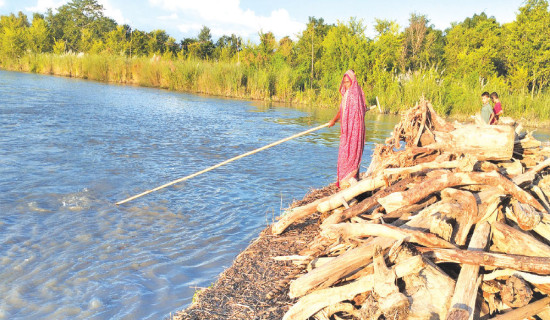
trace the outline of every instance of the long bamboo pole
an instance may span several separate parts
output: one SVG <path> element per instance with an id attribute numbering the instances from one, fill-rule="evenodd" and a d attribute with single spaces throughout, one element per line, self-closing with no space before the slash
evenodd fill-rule
<path id="1" fill-rule="evenodd" d="M 180 178 L 162 185 L 133 196 L 123 200 L 116 203 L 116 205 L 119 205 L 159 190 L 194 177 L 207 172 L 231 162 L 262 151 L 295 138 L 302 136 L 321 129 L 327 127 L 330 123 L 326 123 L 319 126 L 288 137 L 277 141 L 267 145 L 248 152 L 224 161 L 215 165 L 195 173 L 182 178 Z"/>

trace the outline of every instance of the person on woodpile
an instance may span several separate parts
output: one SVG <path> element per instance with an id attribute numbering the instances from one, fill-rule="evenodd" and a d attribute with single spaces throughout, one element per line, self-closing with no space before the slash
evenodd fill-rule
<path id="1" fill-rule="evenodd" d="M 490 125 L 494 118 L 493 108 L 489 102 L 490 100 L 490 96 L 489 92 L 483 92 L 481 96 L 482 103 L 483 105 L 481 111 L 481 117 L 484 122 L 485 123 Z"/>
<path id="2" fill-rule="evenodd" d="M 363 90 L 359 85 L 353 70 L 348 70 L 344 75 L 339 88 L 339 91 L 342 97 L 338 113 L 334 117 L 329 123 L 329 127 L 332 127 L 339 119 L 341 123 L 340 138 L 337 167 L 337 186 L 342 189 L 346 188 L 356 183 L 359 177 L 359 172 L 365 139 L 365 120 L 366 104 Z"/>
<path id="3" fill-rule="evenodd" d="M 492 122 L 490 123 L 493 124 L 498 124 L 499 117 L 502 115 L 503 111 L 497 92 L 492 92 L 490 96 L 494 104 L 493 109 L 494 117 Z"/>

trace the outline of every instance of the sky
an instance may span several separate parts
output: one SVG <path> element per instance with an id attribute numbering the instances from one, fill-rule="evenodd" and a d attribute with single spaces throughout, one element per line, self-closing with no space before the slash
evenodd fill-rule
<path id="1" fill-rule="evenodd" d="M 277 39 L 287 36 L 296 39 L 299 33 L 304 30 L 310 16 L 323 19 L 327 23 L 348 22 L 352 16 L 360 19 L 367 28 L 366 35 L 372 39 L 375 35 L 374 25 L 376 19 L 384 19 L 396 21 L 402 29 L 408 25 L 408 20 L 412 13 L 426 15 L 430 24 L 441 30 L 449 28 L 452 22 L 459 22 L 468 17 L 484 12 L 489 16 L 495 17 L 498 22 L 505 23 L 514 21 L 519 8 L 524 4 L 524 0 L 462 0 L 456 1 L 436 0 L 302 0 L 132 0 L 96 0 L 105 7 L 105 15 L 112 18 L 120 24 L 129 24 L 132 28 L 147 31 L 162 29 L 178 41 L 188 37 L 196 37 L 203 26 L 209 27 L 214 41 L 222 35 L 235 33 L 244 39 L 258 43 L 258 32 L 273 32 Z M 48 8 L 57 8 L 70 0 L 0 0 L 0 16 L 21 11 L 31 17 L 34 12 L 45 13 Z"/>

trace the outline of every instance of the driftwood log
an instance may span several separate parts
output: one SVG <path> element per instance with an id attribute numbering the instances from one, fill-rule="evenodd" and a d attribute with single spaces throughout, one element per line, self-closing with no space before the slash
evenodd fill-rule
<path id="1" fill-rule="evenodd" d="M 515 135 L 514 130 L 511 126 L 506 126 L 500 125 L 496 126 L 476 125 L 463 125 L 450 132 L 444 132 L 434 131 L 435 143 L 425 147 L 461 154 L 467 154 L 481 160 L 511 160 L 514 150 L 514 139 Z"/>
<path id="2" fill-rule="evenodd" d="M 469 173 L 454 173 L 444 174 L 440 176 L 426 180 L 414 188 L 401 192 L 396 192 L 377 201 L 389 212 L 396 210 L 406 205 L 416 203 L 433 193 L 438 192 L 446 188 L 464 185 L 489 185 L 499 187 L 504 192 L 515 197 L 518 200 L 523 203 L 529 204 L 539 210 L 544 210 L 541 204 L 530 194 L 520 188 L 512 182 L 496 172 L 485 173 L 481 172 L 473 172 Z"/>
<path id="3" fill-rule="evenodd" d="M 440 238 L 433 234 L 414 230 L 396 227 L 391 225 L 387 225 L 363 223 L 340 223 L 342 224 L 328 225 L 322 232 L 322 234 L 330 238 L 334 238 L 336 239 L 340 237 L 346 239 L 358 237 L 371 237 L 373 236 L 390 238 L 396 240 L 404 240 L 408 242 L 416 243 L 425 246 L 439 248 L 456 248 L 456 246 Z"/>
<path id="4" fill-rule="evenodd" d="M 492 251 L 504 253 L 537 257 L 550 257 L 550 246 L 543 243 L 531 235 L 527 233 L 509 226 L 506 224 L 497 221 L 493 223 L 492 236 L 493 244 Z"/>
<path id="5" fill-rule="evenodd" d="M 500 254 L 480 252 L 468 250 L 450 249 L 418 248 L 419 251 L 435 259 L 440 262 L 453 262 L 463 264 L 469 264 L 486 266 L 500 268 L 511 268 L 517 270 L 535 273 L 545 275 L 550 275 L 550 258 L 544 257 L 533 257 L 520 255 Z"/>
<path id="6" fill-rule="evenodd" d="M 476 264 L 472 265 L 463 265 L 458 278 L 452 300 L 451 301 L 451 308 L 447 316 L 446 320 L 462 320 L 473 319 L 474 312 L 477 293 L 481 280 L 479 273 L 480 266 Z M 488 243 L 491 228 L 489 223 L 486 222 L 481 224 L 477 225 L 469 245 L 468 250 L 477 250 L 484 251 Z"/>
<path id="7" fill-rule="evenodd" d="M 501 315 L 494 317 L 493 320 L 519 320 L 528 318 L 537 314 L 550 306 L 550 296 L 542 299 L 520 308 L 513 310 Z"/>

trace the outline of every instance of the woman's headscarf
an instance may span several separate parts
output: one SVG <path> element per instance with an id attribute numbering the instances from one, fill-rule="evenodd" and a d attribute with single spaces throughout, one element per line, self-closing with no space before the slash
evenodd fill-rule
<path id="1" fill-rule="evenodd" d="M 346 90 L 344 86 L 344 80 L 346 77 L 350 80 L 351 84 L 349 89 L 350 91 L 347 98 L 346 105 L 350 103 L 359 105 L 359 107 L 366 108 L 365 103 L 364 94 L 362 88 L 358 84 L 355 74 L 353 70 L 348 70 L 344 75 L 341 82 L 339 89 L 340 94 L 344 97 Z"/>

